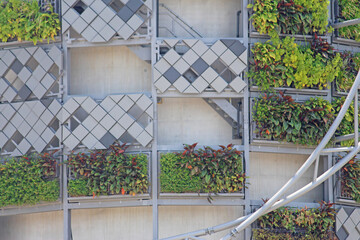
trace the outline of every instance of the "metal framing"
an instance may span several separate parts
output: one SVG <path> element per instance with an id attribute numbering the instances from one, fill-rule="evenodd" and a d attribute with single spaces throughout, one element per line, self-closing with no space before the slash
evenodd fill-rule
<path id="1" fill-rule="evenodd" d="M 260 202 L 249 198 L 248 190 L 244 188 L 244 193 L 238 194 L 227 194 L 214 196 L 214 200 L 210 205 L 205 196 L 194 194 L 160 194 L 158 151 L 181 149 L 182 145 L 158 145 L 158 115 L 157 102 L 158 98 L 181 98 L 185 97 L 206 98 L 243 98 L 243 145 L 236 146 L 237 150 L 244 151 L 244 168 L 246 175 L 251 177 L 250 165 L 250 152 L 258 152 L 292 154 L 310 155 L 315 148 L 306 148 L 289 144 L 265 141 L 251 141 L 251 98 L 259 96 L 257 87 L 250 87 L 249 79 L 244 78 L 248 86 L 240 93 L 225 91 L 221 93 L 211 92 L 204 92 L 200 94 L 183 94 L 172 90 L 159 94 L 153 83 L 151 93 L 154 106 L 154 134 L 151 146 L 151 154 L 149 167 L 151 183 L 149 196 L 147 194 L 129 198 L 119 197 L 109 197 L 93 199 L 83 198 L 68 198 L 67 189 L 68 178 L 66 164 L 62 168 L 62 203 L 58 203 L 28 207 L 23 207 L 7 209 L 0 209 L 0 217 L 4 216 L 31 213 L 55 211 L 63 210 L 63 224 L 64 240 L 72 240 L 71 225 L 71 209 L 78 209 L 107 208 L 122 207 L 152 206 L 153 240 L 159 240 L 159 206 L 244 206 L 245 216 L 234 221 L 194 232 L 166 239 L 195 239 L 199 236 L 236 226 L 243 221 L 247 223 L 238 228 L 234 233 L 245 228 L 244 239 L 250 239 L 251 235 L 250 220 L 256 218 L 259 214 L 250 217 L 253 205 L 260 205 Z M 69 31 L 64 34 L 61 38 L 63 49 L 63 77 L 60 91 L 63 95 L 63 100 L 69 99 L 68 92 L 70 77 L 71 60 L 69 52 L 71 48 L 134 45 L 151 45 L 151 62 L 153 71 L 153 64 L 158 60 L 159 49 L 158 40 L 163 38 L 158 38 L 158 18 L 159 0 L 153 0 L 153 9 L 148 25 L 148 37 L 136 37 L 128 40 L 114 39 L 106 43 L 92 43 L 84 41 L 71 39 Z M 305 204 L 310 207 L 309 203 L 289 203 L 294 199 L 306 191 L 326 180 L 324 187 L 324 199 L 330 201 L 336 200 L 333 194 L 333 178 L 328 178 L 323 175 L 318 176 L 315 170 L 313 182 L 296 192 L 278 201 L 278 197 L 284 193 L 281 189 L 259 213 L 265 213 L 283 205 L 301 207 Z M 248 49 L 250 55 L 250 44 L 259 41 L 264 41 L 265 36 L 253 32 L 247 9 L 248 0 L 240 0 L 242 4 L 242 37 L 237 39 L 241 40 Z M 322 156 L 321 159 L 324 163 L 327 176 L 335 172 L 341 164 L 345 164 L 348 157 L 344 158 L 339 165 L 333 166 L 332 155 L 333 149 L 325 149 L 321 151 L 316 149 L 316 153 Z M 330 102 L 334 93 L 331 89 L 300 91 L 288 89 L 286 94 L 294 94 L 298 100 L 306 99 L 312 94 L 321 95 Z M 360 47 L 351 47 L 352 42 L 326 36 L 328 41 L 336 44 L 336 49 L 343 50 L 360 51 Z M 20 45 L 18 42 L 1 44 L 1 49 Z M 351 154 L 355 154 L 360 147 L 356 146 L 345 150 L 351 150 Z M 201 38 L 205 41 L 214 42 L 217 38 Z M 330 18 L 334 22 L 334 11 L 332 7 L 329 12 L 333 12 Z M 355 119 L 355 132 L 358 133 L 357 124 L 359 119 Z M 319 162 L 319 158 L 312 158 L 311 162 Z M 297 40 L 304 40 L 304 36 L 298 36 Z M 21 46 L 27 46 L 30 44 L 21 42 Z M 154 83 L 154 77 L 152 73 L 151 82 Z M 354 140 L 359 141 L 357 133 Z M 355 103 L 358 104 L 356 91 Z M 335 27 L 341 26 L 345 24 L 336 24 Z M 359 19 L 352 21 L 358 24 Z M 346 204 L 353 204 L 348 202 L 340 202 Z M 231 234 L 224 238 L 229 239 Z M 246 181 L 251 183 L 251 178 Z M 282 189 L 287 189 L 289 185 Z M 302 171 L 297 175 L 301 175 Z"/>

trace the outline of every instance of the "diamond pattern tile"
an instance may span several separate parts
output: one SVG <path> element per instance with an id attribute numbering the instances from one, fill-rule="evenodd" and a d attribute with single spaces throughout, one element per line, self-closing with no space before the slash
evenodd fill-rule
<path id="1" fill-rule="evenodd" d="M 5 54 L 0 57 L 0 102 L 11 102 L 20 100 L 25 101 L 31 99 L 41 99 L 45 97 L 59 93 L 59 89 L 54 86 L 59 82 L 60 76 L 62 52 L 58 46 L 46 47 L 33 47 L 23 48 L 4 50 Z M 58 72 L 50 70 L 53 69 L 59 69 Z"/>
<path id="2" fill-rule="evenodd" d="M 339 239 L 340 240 L 360 239 L 360 229 L 356 226 L 360 226 L 360 209 L 355 207 L 342 207 L 337 211 L 336 220 L 336 234 Z"/>
<path id="3" fill-rule="evenodd" d="M 5 154 L 11 154 L 11 156 L 26 155 L 29 151 L 33 150 L 40 152 L 44 151 L 46 148 L 51 147 L 50 142 L 51 142 L 59 146 L 60 140 L 55 135 L 55 130 L 61 127 L 58 115 L 46 110 L 48 102 L 36 100 L 37 101 L 32 101 L 12 103 L 5 103 L 1 104 L 2 110 L 0 113 L 0 118 L 1 122 L 0 127 L 0 153 Z M 57 99 L 49 99 L 51 106 L 60 105 Z M 15 147 L 15 149 L 5 148 L 11 142 Z M 57 122 L 56 129 L 52 129 L 54 126 L 53 122 Z M 14 135 L 17 135 L 17 142 L 13 139 Z"/>
<path id="4" fill-rule="evenodd" d="M 132 94 L 130 95 L 110 95 L 104 99 L 99 104 L 89 97 L 80 101 L 78 97 L 71 98 L 65 103 L 63 108 L 69 112 L 69 117 L 63 123 L 68 134 L 63 137 L 63 144 L 69 150 L 73 150 L 78 146 L 82 145 L 90 149 L 95 148 L 106 148 L 115 141 L 121 141 L 122 136 L 128 134 L 137 142 L 146 147 L 152 139 L 153 132 L 145 134 L 140 134 L 147 129 L 153 129 L 148 126 L 152 124 L 152 117 L 146 112 L 152 108 L 153 102 L 149 97 L 143 94 Z M 83 122 L 75 117 L 77 109 L 83 109 L 82 114 Z M 143 120 L 140 124 L 136 119 L 141 117 L 139 116 L 148 118 L 147 125 L 143 126 Z M 137 110 L 136 115 L 131 115 L 134 114 L 133 109 Z"/>
<path id="5" fill-rule="evenodd" d="M 126 40 L 137 33 L 138 29 L 147 22 L 149 15 L 144 16 L 141 12 L 152 11 L 152 0 L 145 0 L 147 1 L 137 0 L 121 1 L 121 4 L 114 4 L 113 1 L 107 0 L 74 0 L 69 5 L 69 1 L 62 1 L 63 16 L 62 27 L 63 34 L 64 33 L 71 28 L 79 34 L 89 42 L 107 42 L 117 35 Z"/>
<path id="6" fill-rule="evenodd" d="M 173 87 L 181 93 L 201 93 L 206 90 L 221 92 L 228 88 L 238 93 L 243 90 L 246 84 L 243 80 L 242 75 L 247 66 L 247 49 L 239 40 L 219 40 L 210 46 L 205 44 L 202 40 L 192 39 L 181 40 L 167 39 L 162 43 L 171 49 L 155 63 L 154 82 L 155 87 L 162 93 Z M 185 44 L 189 49 L 185 52 L 178 53 L 176 50 L 181 48 Z"/>

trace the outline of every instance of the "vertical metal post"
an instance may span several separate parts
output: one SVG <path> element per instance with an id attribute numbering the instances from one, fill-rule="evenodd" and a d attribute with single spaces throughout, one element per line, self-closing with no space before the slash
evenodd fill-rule
<path id="1" fill-rule="evenodd" d="M 70 240 L 72 239 L 71 234 L 71 211 L 68 206 L 68 202 L 67 199 L 68 195 L 67 190 L 67 165 L 65 164 L 63 164 L 62 179 L 63 179 L 62 184 L 63 186 L 62 191 L 63 199 L 62 197 L 63 203 L 63 239 L 66 240 Z M 65 160 L 67 160 L 65 156 L 62 158 Z"/>
<path id="2" fill-rule="evenodd" d="M 245 172 L 247 176 L 251 176 L 250 167 L 250 155 L 249 148 L 250 150 L 249 121 L 250 117 L 249 104 L 249 96 L 250 98 L 249 89 L 250 82 L 246 77 L 247 86 L 244 90 L 244 100 L 243 107 L 244 119 L 243 124 L 244 122 L 243 131 L 244 146 L 245 166 Z M 242 26 L 243 34 L 243 42 L 244 46 L 248 48 L 248 57 L 250 52 L 249 46 L 248 31 L 248 12 L 247 10 L 248 0 L 242 0 L 242 20 L 243 28 Z M 244 215 L 251 213 L 250 200 L 249 191 L 245 190 L 245 204 L 244 211 L 245 209 Z M 248 227 L 244 233 L 244 239 L 250 240 L 251 236 L 251 227 Z"/>
<path id="3" fill-rule="evenodd" d="M 358 116 L 358 89 L 357 89 L 355 94 L 354 105 L 354 134 L 355 146 L 356 148 L 359 142 L 359 134 L 358 127 L 359 123 Z"/>
<path id="4" fill-rule="evenodd" d="M 318 174 L 319 160 L 320 156 L 319 155 L 316 159 L 314 169 L 313 181 L 316 181 Z"/>
<path id="5" fill-rule="evenodd" d="M 334 195 L 334 188 L 333 190 L 334 183 L 333 185 L 334 176 L 331 176 L 326 182 L 328 186 L 328 195 L 327 193 L 328 198 L 327 200 L 331 202 L 335 202 Z M 330 168 L 331 167 L 333 163 L 332 156 L 333 156 L 332 153 L 329 153 L 327 156 L 327 165 L 328 165 L 326 170 Z"/>
<path id="6" fill-rule="evenodd" d="M 152 28 L 151 35 L 151 63 L 152 67 L 151 80 L 153 104 L 154 105 L 153 114 L 154 114 L 153 119 L 153 132 L 152 153 L 151 176 L 152 176 L 151 181 L 152 208 L 153 232 L 153 240 L 159 240 L 159 226 L 158 221 L 159 223 L 158 210 L 158 159 L 157 148 L 158 140 L 157 142 L 158 136 L 158 125 L 157 102 L 157 92 L 154 83 L 153 67 L 156 62 L 157 58 L 157 49 L 156 45 L 157 33 L 157 27 L 158 25 L 157 20 L 158 0 L 154 0 L 153 3 L 153 10 L 151 20 L 151 30 Z"/>

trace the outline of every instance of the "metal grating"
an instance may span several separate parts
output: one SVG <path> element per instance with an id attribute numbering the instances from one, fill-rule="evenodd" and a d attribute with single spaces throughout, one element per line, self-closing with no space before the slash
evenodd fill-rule
<path id="1" fill-rule="evenodd" d="M 139 29 L 147 20 L 152 9 L 152 0 L 147 0 L 144 2 L 140 0 L 66 0 L 62 2 L 62 30 L 64 34 L 70 27 L 89 42 L 107 42 L 115 36 L 117 35 L 126 40 L 136 33 Z"/>
<path id="2" fill-rule="evenodd" d="M 180 41 L 172 39 L 163 41 L 169 49 L 158 62 L 154 64 L 155 84 L 156 88 L 161 92 L 165 92 L 168 88 L 172 86 L 182 93 L 200 93 L 209 88 L 218 92 L 222 92 L 225 88 L 230 87 L 236 92 L 240 92 L 246 85 L 241 76 L 247 66 L 247 48 L 238 40 L 231 40 L 225 39 L 216 41 L 213 45 L 207 46 L 203 41 L 195 39 L 189 39 Z M 184 49 L 184 44 L 186 51 L 182 52 L 176 50 L 180 49 Z"/>
<path id="3" fill-rule="evenodd" d="M 60 73 L 62 69 L 62 51 L 57 45 L 52 47 L 33 47 L 4 50 L 0 51 L 0 102 L 12 102 L 18 100 L 25 101 L 29 99 L 39 99 L 60 94 L 59 93 L 59 82 L 61 75 Z"/>

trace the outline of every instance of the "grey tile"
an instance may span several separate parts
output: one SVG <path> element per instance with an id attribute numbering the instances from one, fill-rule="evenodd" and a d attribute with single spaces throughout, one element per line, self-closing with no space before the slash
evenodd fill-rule
<path id="1" fill-rule="evenodd" d="M 116 15 L 115 11 L 110 7 L 106 7 L 100 14 L 100 17 L 107 23 L 109 23 L 112 18 Z"/>
<path id="2" fill-rule="evenodd" d="M 163 75 L 172 85 L 181 75 L 174 67 L 170 67 Z"/>
<path id="3" fill-rule="evenodd" d="M 86 22 L 89 24 L 94 20 L 97 15 L 94 10 L 93 10 L 90 8 L 86 8 L 84 12 L 81 14 L 81 18 Z"/>
<path id="4" fill-rule="evenodd" d="M 88 41 L 90 42 L 97 34 L 97 32 L 90 26 L 88 26 L 82 33 L 81 35 Z"/>
<path id="5" fill-rule="evenodd" d="M 134 12 L 136 12 L 143 4 L 143 2 L 139 0 L 129 0 L 126 5 L 126 6 Z"/>
<path id="6" fill-rule="evenodd" d="M 120 17 L 116 15 L 109 23 L 109 24 L 113 30 L 114 29 L 116 31 L 118 31 L 125 23 Z"/>
<path id="7" fill-rule="evenodd" d="M 200 58 L 194 62 L 191 67 L 195 70 L 198 75 L 200 75 L 210 66 L 201 58 Z"/>
<path id="8" fill-rule="evenodd" d="M 118 104 L 123 110 L 127 112 L 134 104 L 134 101 L 126 95 L 120 100 L 120 102 Z"/>
<path id="9" fill-rule="evenodd" d="M 120 9 L 120 11 L 116 14 L 125 22 L 126 22 L 131 18 L 134 13 L 131 9 L 126 6 L 124 6 L 124 7 Z"/>
<path id="10" fill-rule="evenodd" d="M 336 234 L 337 236 L 340 240 L 344 240 L 346 239 L 348 235 L 343 227 L 342 226 Z"/>
<path id="11" fill-rule="evenodd" d="M 120 35 L 120 36 L 126 40 L 130 38 L 134 33 L 134 30 L 129 27 L 129 25 L 125 24 L 116 32 Z"/>
<path id="12" fill-rule="evenodd" d="M 18 60 L 16 59 L 12 65 L 11 64 L 11 68 L 16 74 L 20 74 L 19 73 L 22 69 L 24 67 L 22 63 Z"/>
<path id="13" fill-rule="evenodd" d="M 96 0 L 90 5 L 90 9 L 91 7 L 97 14 L 101 13 L 106 6 L 104 2 L 100 0 Z"/>
<path id="14" fill-rule="evenodd" d="M 21 80 L 25 83 L 26 83 L 26 81 L 30 78 L 31 74 L 31 72 L 26 68 L 28 67 L 23 67 L 19 73 L 18 76 L 20 79 Z"/>
<path id="15" fill-rule="evenodd" d="M 100 140 L 100 141 L 106 148 L 110 148 L 108 147 L 113 144 L 116 140 L 116 139 L 111 133 L 107 132 Z"/>
<path id="16" fill-rule="evenodd" d="M 236 40 L 224 39 L 219 40 L 228 48 L 235 43 Z"/>
<path id="17" fill-rule="evenodd" d="M 72 25 L 79 16 L 76 12 L 75 10 L 71 9 L 64 14 L 66 15 L 63 15 L 63 20 L 66 20 L 67 23 L 71 25 Z"/>
<path id="18" fill-rule="evenodd" d="M 83 31 L 88 25 L 88 23 L 81 17 L 79 17 L 72 25 L 72 27 L 77 33 L 81 34 Z"/>
<path id="19" fill-rule="evenodd" d="M 24 86 L 19 90 L 18 94 L 22 100 L 23 101 L 24 101 L 31 95 L 31 91 L 26 85 L 22 85 Z"/>
<path id="20" fill-rule="evenodd" d="M 164 92 L 171 86 L 171 84 L 165 77 L 161 77 L 161 78 L 157 80 L 154 84 L 157 89 L 161 92 L 163 93 Z"/>
<path id="21" fill-rule="evenodd" d="M 91 24 L 92 27 L 98 32 L 100 32 L 102 28 L 106 25 L 106 23 L 102 18 L 98 16 L 99 17 L 96 17 L 94 21 Z"/>
<path id="22" fill-rule="evenodd" d="M 79 124 L 77 128 L 76 126 L 76 129 L 72 132 L 75 136 L 75 137 L 81 141 L 86 137 L 89 132 L 84 126 L 80 124 L 80 126 Z"/>
<path id="23" fill-rule="evenodd" d="M 92 149 L 94 146 L 98 141 L 90 132 L 82 141 L 82 142 L 88 149 Z"/>
<path id="24" fill-rule="evenodd" d="M 246 48 L 240 41 L 236 40 L 229 48 L 236 56 L 240 56 L 246 49 Z"/>
<path id="25" fill-rule="evenodd" d="M 117 139 L 119 139 L 125 132 L 126 131 L 120 124 L 116 123 L 110 130 L 109 132 Z"/>

